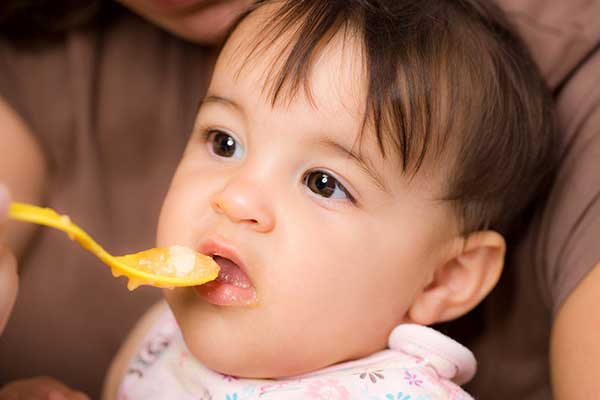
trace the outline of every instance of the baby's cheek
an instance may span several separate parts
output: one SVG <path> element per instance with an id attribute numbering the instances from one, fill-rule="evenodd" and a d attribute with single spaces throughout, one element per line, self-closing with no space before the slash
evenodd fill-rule
<path id="1" fill-rule="evenodd" d="M 159 218 L 159 221 L 157 229 L 157 246 L 162 247 L 168 246 L 168 244 L 172 242 L 172 238 L 174 229 L 172 225 L 174 221 L 174 217 L 171 215 L 170 209 L 168 203 L 164 202 Z"/>
<path id="2" fill-rule="evenodd" d="M 166 197 L 161 210 L 157 230 L 157 246 L 168 246 L 172 244 L 193 245 L 193 243 L 188 243 L 180 236 L 190 228 L 186 228 L 190 218 L 186 219 L 182 214 L 181 210 L 190 209 L 183 206 L 185 203 L 185 194 L 175 187 L 171 187 Z"/>
<path id="3" fill-rule="evenodd" d="M 194 180 L 184 174 L 178 173 L 173 180 L 166 196 L 161 209 L 157 231 L 157 246 L 166 246 L 174 244 L 186 245 L 190 247 L 196 246 L 197 242 L 191 236 L 192 228 L 202 220 L 200 216 L 206 213 L 206 202 L 194 187 Z"/>

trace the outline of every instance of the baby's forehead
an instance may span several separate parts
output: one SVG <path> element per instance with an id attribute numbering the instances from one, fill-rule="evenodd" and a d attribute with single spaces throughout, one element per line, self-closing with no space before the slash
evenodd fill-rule
<path id="1" fill-rule="evenodd" d="M 325 36 L 319 39 L 322 43 L 317 44 L 309 60 L 295 59 L 293 47 L 299 39 L 294 36 L 295 27 L 289 26 L 282 32 L 265 30 L 265 24 L 272 20 L 273 7 L 268 5 L 258 9 L 244 19 L 228 39 L 221 53 L 217 67 L 217 72 L 225 72 L 237 79 L 241 76 L 252 81 L 261 95 L 274 105 L 278 103 L 285 105 L 297 100 L 306 100 L 317 109 L 322 111 L 339 112 L 338 104 L 355 117 L 361 117 L 364 113 L 367 85 L 365 77 L 364 56 L 361 43 L 346 30 L 339 30 L 330 36 Z"/>

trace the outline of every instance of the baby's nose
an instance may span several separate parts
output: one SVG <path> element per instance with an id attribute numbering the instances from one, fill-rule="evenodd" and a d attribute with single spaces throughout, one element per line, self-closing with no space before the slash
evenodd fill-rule
<path id="1" fill-rule="evenodd" d="M 266 233 L 272 231 L 275 225 L 275 219 L 272 206 L 266 198 L 266 194 L 260 190 L 259 185 L 254 185 L 249 182 L 232 181 L 228 183 L 223 189 L 213 195 L 210 201 L 211 207 L 216 213 L 224 215 L 233 222 L 240 224 L 246 224 L 257 232 Z"/>

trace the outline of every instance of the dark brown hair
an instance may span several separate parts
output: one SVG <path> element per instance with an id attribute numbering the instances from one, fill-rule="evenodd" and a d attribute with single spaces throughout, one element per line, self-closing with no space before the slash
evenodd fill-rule
<path id="1" fill-rule="evenodd" d="M 462 223 L 464 233 L 485 229 L 494 229 L 505 234 L 550 177 L 554 166 L 556 141 L 551 99 L 543 81 L 525 46 L 512 30 L 503 13 L 489 0 L 261 0 L 246 15 L 268 4 L 277 5 L 271 18 L 257 38 L 249 59 L 285 33 L 290 37 L 281 58 L 272 71 L 270 91 L 273 105 L 282 98 L 291 98 L 302 86 L 309 96 L 309 73 L 313 60 L 332 37 L 341 32 L 352 40 L 358 40 L 363 49 L 368 87 L 364 123 L 373 127 L 382 155 L 389 156 L 386 148 L 390 143 L 400 160 L 399 168 L 406 174 L 416 174 L 428 160 L 443 160 L 448 166 L 442 199 L 453 203 Z"/>

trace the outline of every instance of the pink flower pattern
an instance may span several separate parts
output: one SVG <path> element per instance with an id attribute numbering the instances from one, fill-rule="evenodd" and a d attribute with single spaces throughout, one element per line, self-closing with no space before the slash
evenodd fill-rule
<path id="1" fill-rule="evenodd" d="M 422 380 L 418 378 L 417 374 L 413 374 L 408 371 L 405 371 L 405 375 L 404 378 L 407 382 L 409 385 L 414 386 L 420 387 L 423 382 Z"/>

